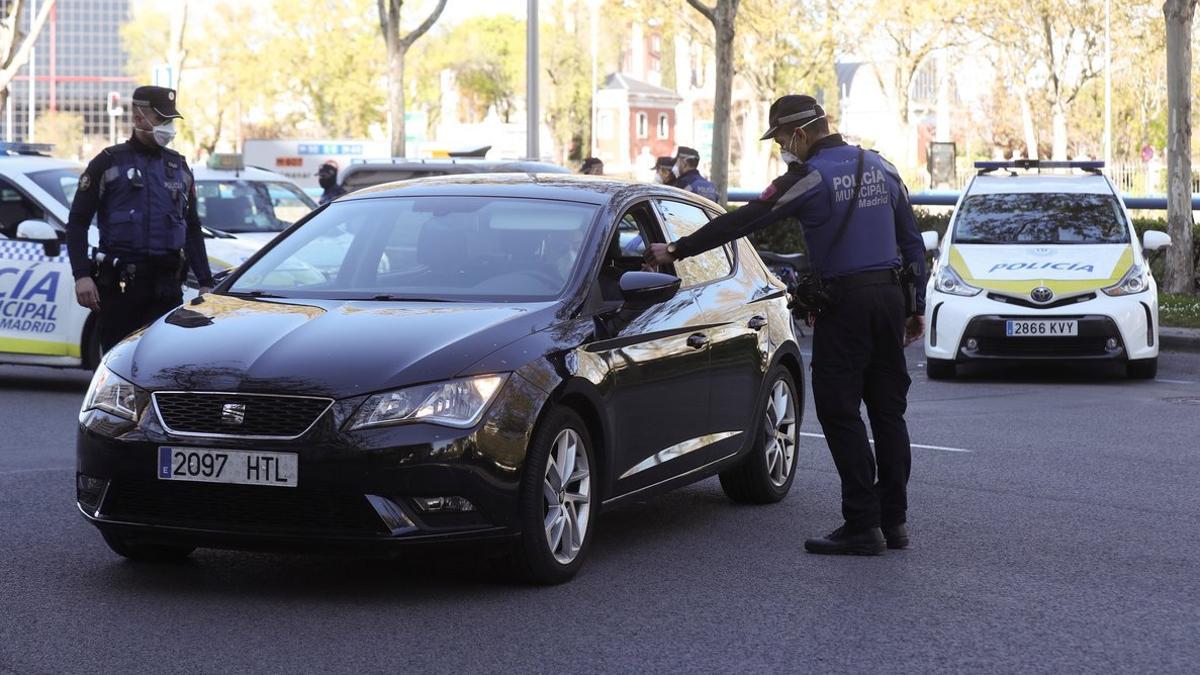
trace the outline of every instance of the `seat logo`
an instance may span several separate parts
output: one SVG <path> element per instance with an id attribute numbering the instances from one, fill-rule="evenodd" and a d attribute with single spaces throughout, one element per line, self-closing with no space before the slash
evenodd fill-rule
<path id="1" fill-rule="evenodd" d="M 222 406 L 221 422 L 225 425 L 235 426 L 244 424 L 245 414 L 245 404 L 233 403 L 227 403 Z"/>
<path id="2" fill-rule="evenodd" d="M 1030 297 L 1035 302 L 1044 304 L 1049 302 L 1054 298 L 1054 294 L 1052 290 L 1043 286 L 1039 286 L 1031 291 Z"/>

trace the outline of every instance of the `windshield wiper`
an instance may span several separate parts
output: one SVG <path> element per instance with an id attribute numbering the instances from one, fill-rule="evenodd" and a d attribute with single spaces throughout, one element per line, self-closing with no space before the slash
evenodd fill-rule
<path id="1" fill-rule="evenodd" d="M 381 294 L 362 299 L 374 301 L 400 301 L 423 302 L 455 302 L 451 299 L 441 298 L 410 296 L 389 294 Z"/>
<path id="2" fill-rule="evenodd" d="M 241 297 L 264 298 L 285 298 L 286 296 L 276 294 L 262 290 L 251 290 L 249 291 L 225 291 L 224 294 Z"/>
<path id="3" fill-rule="evenodd" d="M 207 232 L 214 238 L 236 238 L 236 236 L 225 231 L 216 229 L 206 225 L 202 226 L 202 230 Z"/>

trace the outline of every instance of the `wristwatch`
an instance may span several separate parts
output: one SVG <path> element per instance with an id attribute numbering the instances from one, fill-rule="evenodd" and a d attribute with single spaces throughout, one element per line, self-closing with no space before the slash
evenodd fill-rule
<path id="1" fill-rule="evenodd" d="M 679 259 L 677 252 L 677 242 L 672 242 L 667 245 L 666 252 L 675 260 Z"/>

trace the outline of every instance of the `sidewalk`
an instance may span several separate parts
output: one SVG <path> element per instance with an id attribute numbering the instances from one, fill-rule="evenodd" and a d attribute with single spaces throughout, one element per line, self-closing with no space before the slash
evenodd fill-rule
<path id="1" fill-rule="evenodd" d="M 1171 327 L 1160 327 L 1160 347 L 1165 350 L 1180 351 L 1200 351 L 1200 329 Z"/>

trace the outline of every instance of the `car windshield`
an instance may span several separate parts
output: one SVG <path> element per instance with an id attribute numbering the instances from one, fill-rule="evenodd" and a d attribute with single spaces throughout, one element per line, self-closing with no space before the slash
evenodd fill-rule
<path id="1" fill-rule="evenodd" d="M 532 301 L 553 299 L 562 292 L 578 261 L 580 249 L 598 208 L 582 203 L 538 199 L 428 196 L 353 200 L 333 203 L 265 253 L 262 258 L 243 269 L 227 292 L 236 294 L 345 299 L 463 301 Z"/>
<path id="2" fill-rule="evenodd" d="M 1120 204 L 1114 195 L 1089 193 L 1006 193 L 970 195 L 964 199 L 956 217 L 954 242 L 962 244 L 1116 244 L 1130 242 L 1125 216 Z"/>
<path id="3" fill-rule="evenodd" d="M 82 171 L 82 167 L 78 168 L 68 168 L 52 169 L 29 173 L 28 177 L 57 201 L 69 208 L 74 198 Z"/>
<path id="4" fill-rule="evenodd" d="M 197 180 L 196 185 L 198 213 L 203 224 L 213 229 L 232 233 L 277 232 L 285 229 L 316 207 L 316 203 L 298 187 L 284 182 L 251 181 L 243 180 Z"/>

